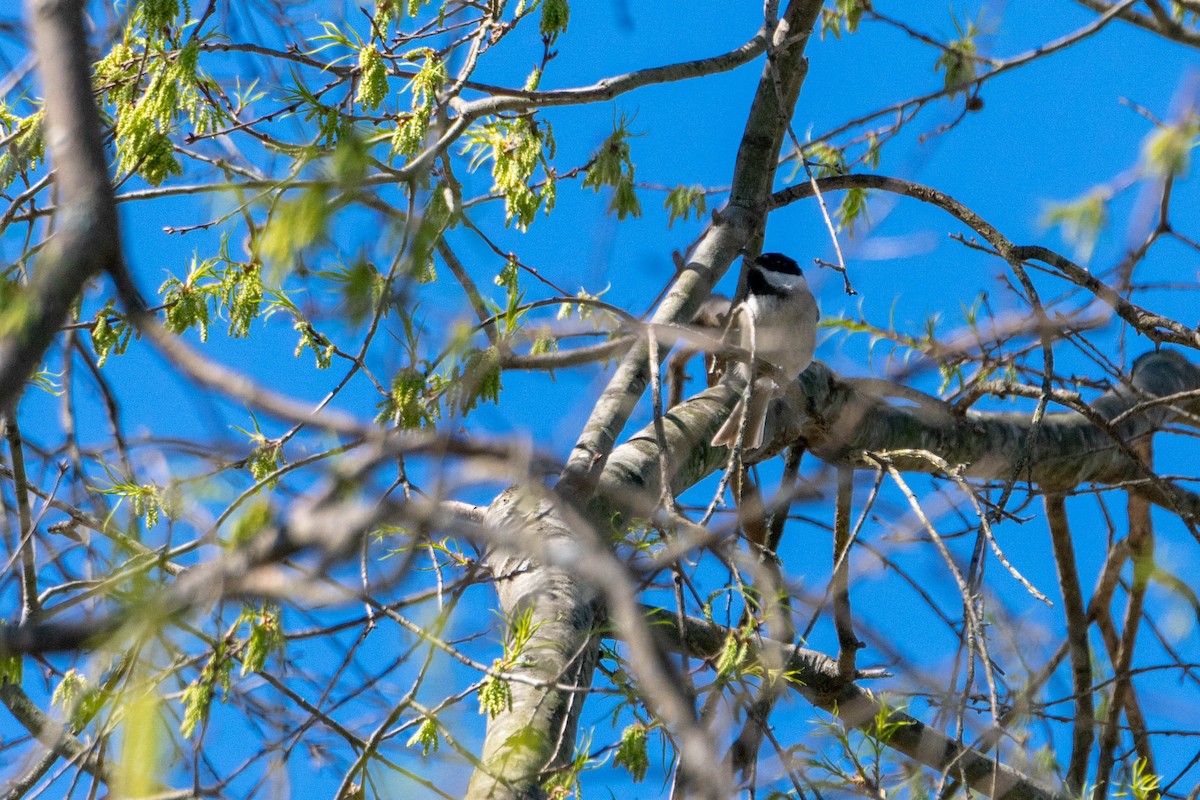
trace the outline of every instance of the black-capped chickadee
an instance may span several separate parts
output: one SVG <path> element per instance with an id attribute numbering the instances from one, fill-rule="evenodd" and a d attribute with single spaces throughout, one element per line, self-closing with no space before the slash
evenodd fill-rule
<path id="1" fill-rule="evenodd" d="M 747 273 L 746 296 L 735 308 L 734 323 L 738 328 L 737 343 L 744 350 L 754 350 L 759 361 L 770 363 L 789 376 L 797 376 L 812 362 L 819 314 L 816 302 L 796 261 L 780 253 L 765 253 L 758 257 Z M 749 449 L 759 448 L 763 442 L 766 412 L 771 399 L 782 394 L 782 389 L 767 375 L 756 377 L 750 390 L 750 365 L 741 362 L 732 373 L 746 384 L 745 392 L 750 392 L 750 406 L 744 413 L 745 393 L 734 407 L 730 415 L 712 439 L 712 446 L 733 446 L 743 413 L 747 416 L 744 444 Z"/>

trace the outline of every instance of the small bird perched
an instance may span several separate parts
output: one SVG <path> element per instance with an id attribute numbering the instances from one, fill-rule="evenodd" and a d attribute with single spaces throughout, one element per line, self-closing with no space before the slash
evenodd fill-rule
<path id="1" fill-rule="evenodd" d="M 816 302 L 796 261 L 780 253 L 765 253 L 758 257 L 747 273 L 745 298 L 735 307 L 734 318 L 738 331 L 737 343 L 741 349 L 754 351 L 758 360 L 773 365 L 788 376 L 797 376 L 812 362 L 819 314 Z M 759 448 L 763 442 L 766 412 L 771 399 L 782 394 L 783 387 L 777 386 L 771 377 L 764 375 L 754 378 L 751 392 L 750 364 L 739 363 L 733 373 L 746 383 L 746 392 L 750 392 L 750 404 L 746 409 L 745 394 L 735 405 L 730 415 L 712 439 L 712 446 L 732 446 L 736 440 L 743 413 L 747 416 L 744 443 L 748 449 Z"/>

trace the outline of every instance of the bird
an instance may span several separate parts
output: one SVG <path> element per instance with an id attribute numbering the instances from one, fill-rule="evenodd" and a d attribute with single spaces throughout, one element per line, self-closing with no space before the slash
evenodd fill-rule
<path id="1" fill-rule="evenodd" d="M 764 253 L 754 260 L 747 273 L 745 297 L 734 308 L 733 321 L 737 328 L 737 345 L 744 350 L 753 350 L 758 361 L 772 364 L 789 377 L 798 376 L 813 360 L 819 310 L 802 271 L 795 260 L 781 253 Z M 734 446 L 743 414 L 746 418 L 744 445 L 751 450 L 760 447 L 763 441 L 767 408 L 771 399 L 782 394 L 784 387 L 776 385 L 775 380 L 764 373 L 752 378 L 750 364 L 740 363 L 730 374 L 745 384 L 751 400 L 747 409 L 745 393 L 712 439 L 712 446 Z"/>

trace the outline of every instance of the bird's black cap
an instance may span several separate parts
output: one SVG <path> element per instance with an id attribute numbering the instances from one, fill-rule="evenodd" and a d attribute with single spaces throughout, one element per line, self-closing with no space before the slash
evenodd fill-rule
<path id="1" fill-rule="evenodd" d="M 795 260 L 781 253 L 762 253 L 755 261 L 755 265 L 767 271 L 792 275 L 801 275 L 803 274 L 801 269 Z"/>

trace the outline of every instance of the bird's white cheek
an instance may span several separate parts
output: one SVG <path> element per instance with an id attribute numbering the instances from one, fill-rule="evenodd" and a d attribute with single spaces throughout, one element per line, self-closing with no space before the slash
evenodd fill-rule
<path id="1" fill-rule="evenodd" d="M 768 283 L 782 292 L 792 295 L 809 291 L 807 285 L 806 279 L 801 275 L 790 275 L 775 273 L 767 273 L 765 276 Z"/>

